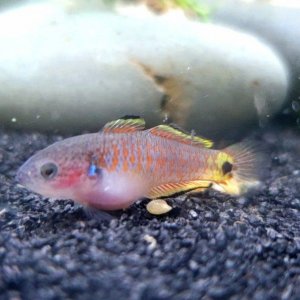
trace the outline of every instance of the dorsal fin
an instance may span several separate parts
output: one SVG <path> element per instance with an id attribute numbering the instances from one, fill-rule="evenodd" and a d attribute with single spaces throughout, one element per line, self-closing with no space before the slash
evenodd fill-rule
<path id="1" fill-rule="evenodd" d="M 144 119 L 141 118 L 136 116 L 126 116 L 119 119 L 109 122 L 103 127 L 102 132 L 107 133 L 126 133 L 138 131 L 146 129 L 145 128 L 145 123 Z"/>
<path id="2" fill-rule="evenodd" d="M 195 135 L 189 134 L 177 128 L 172 125 L 159 125 L 149 130 L 152 134 L 165 138 L 175 140 L 179 142 L 191 145 L 198 145 L 206 148 L 210 148 L 214 145 L 212 141 Z"/>

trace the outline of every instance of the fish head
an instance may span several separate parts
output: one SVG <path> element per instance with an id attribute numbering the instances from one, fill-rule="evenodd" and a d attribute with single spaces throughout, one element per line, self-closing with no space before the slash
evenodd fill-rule
<path id="1" fill-rule="evenodd" d="M 76 193 L 77 190 L 82 184 L 85 179 L 87 170 L 89 165 L 86 148 L 86 143 L 77 137 L 73 137 L 56 143 L 36 153 L 23 164 L 18 170 L 16 178 L 19 183 L 28 189 L 44 196 L 53 198 L 66 199 L 72 199 Z"/>
<path id="2" fill-rule="evenodd" d="M 103 165 L 99 165 L 99 162 L 104 160 L 101 153 L 101 135 L 97 133 L 95 134 L 89 134 L 71 138 L 58 142 L 36 153 L 23 164 L 17 172 L 17 181 L 28 189 L 44 196 L 57 199 L 71 199 L 84 205 L 104 210 L 111 210 L 127 208 L 135 201 L 145 195 L 148 189 L 148 184 L 146 180 L 138 174 L 132 173 L 126 173 L 117 170 L 113 171 L 109 170 Z"/>

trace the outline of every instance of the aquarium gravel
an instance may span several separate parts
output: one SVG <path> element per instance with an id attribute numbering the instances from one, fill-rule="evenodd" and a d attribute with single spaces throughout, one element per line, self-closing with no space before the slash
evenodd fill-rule
<path id="1" fill-rule="evenodd" d="M 267 176 L 261 191 L 237 198 L 212 191 L 206 192 L 183 203 L 183 196 L 168 201 L 175 208 L 167 215 L 159 217 L 151 216 L 146 210 L 147 201 L 142 201 L 129 209 L 102 220 L 100 215 L 87 214 L 85 210 L 71 201 L 54 201 L 40 197 L 16 184 L 14 177 L 19 166 L 36 151 L 61 138 L 60 136 L 31 133 L 0 131 L 0 299 L 176 299 L 263 299 L 300 299 L 300 148 L 299 129 L 273 127 L 253 134 L 253 139 L 257 140 L 269 154 L 271 171 Z M 269 169 L 268 160 L 260 168 Z"/>

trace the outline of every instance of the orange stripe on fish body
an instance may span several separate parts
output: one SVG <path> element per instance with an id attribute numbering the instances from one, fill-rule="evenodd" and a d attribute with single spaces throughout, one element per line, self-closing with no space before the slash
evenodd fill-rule
<path id="1" fill-rule="evenodd" d="M 128 160 L 126 159 L 129 155 L 129 151 L 128 146 L 125 140 L 123 140 L 122 143 L 122 150 L 123 156 L 125 159 L 123 161 L 123 171 L 126 172 L 130 169 L 129 168 Z"/>
<path id="2" fill-rule="evenodd" d="M 143 160 L 142 151 L 143 151 L 141 147 L 137 147 L 137 163 L 136 168 L 137 172 L 142 172 L 142 158 Z"/>

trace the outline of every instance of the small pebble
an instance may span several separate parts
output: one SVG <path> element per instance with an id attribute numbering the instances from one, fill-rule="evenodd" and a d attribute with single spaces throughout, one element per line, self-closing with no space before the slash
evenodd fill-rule
<path id="1" fill-rule="evenodd" d="M 198 216 L 197 212 L 193 210 L 192 209 L 189 213 L 193 218 L 197 218 Z"/>

